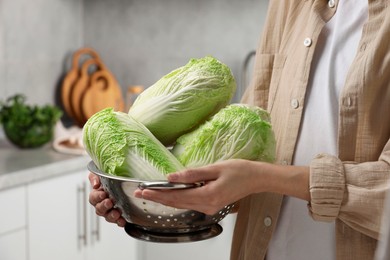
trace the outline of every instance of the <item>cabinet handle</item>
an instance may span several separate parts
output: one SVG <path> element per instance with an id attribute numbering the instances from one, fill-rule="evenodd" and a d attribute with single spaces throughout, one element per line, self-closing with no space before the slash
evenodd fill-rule
<path id="1" fill-rule="evenodd" d="M 93 207 L 89 207 L 91 208 L 89 212 L 92 214 L 90 214 L 91 228 L 91 239 L 92 243 L 95 241 L 99 242 L 100 238 L 100 218 L 96 213 Z M 89 191 L 90 193 L 90 190 Z"/>
<path id="2" fill-rule="evenodd" d="M 91 229 L 91 237 L 95 237 L 95 240 L 98 241 L 100 240 L 100 227 L 99 216 L 94 212 L 92 212 L 91 217 L 92 221 L 91 222 L 91 226 L 95 225 Z M 94 222 L 93 220 L 94 218 Z"/>
<path id="3" fill-rule="evenodd" d="M 87 200 L 86 193 L 86 186 L 85 182 L 84 182 L 81 187 L 77 187 L 77 201 L 79 213 L 78 216 L 78 238 L 77 236 L 79 250 L 80 249 L 81 249 L 83 244 L 85 247 L 87 244 L 87 219 L 86 204 Z"/>

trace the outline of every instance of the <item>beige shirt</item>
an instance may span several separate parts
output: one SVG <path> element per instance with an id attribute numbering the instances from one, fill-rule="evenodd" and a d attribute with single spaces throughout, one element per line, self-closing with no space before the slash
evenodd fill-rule
<path id="1" fill-rule="evenodd" d="M 320 221 L 336 221 L 336 248 L 337 260 L 356 259 L 372 259 L 374 254 L 378 237 L 385 195 L 390 177 L 390 8 L 388 0 L 369 0 L 369 19 L 364 25 L 357 53 L 348 72 L 339 100 L 338 157 L 326 154 L 319 154 L 310 162 L 310 185 L 311 199 L 308 209 L 313 219 Z M 319 0 L 291 0 L 287 1 L 271 0 L 265 28 L 257 51 L 255 67 L 251 84 L 244 96 L 243 102 L 267 108 L 271 114 L 273 126 L 277 140 L 277 164 L 291 164 L 299 131 L 312 59 L 317 40 L 324 25 L 336 13 L 338 1 Z M 282 199 L 280 195 L 268 193 L 251 195 L 241 201 L 239 209 L 233 242 L 231 259 L 244 259 L 251 260 L 264 259 L 271 236 L 277 223 Z M 327 138 L 314 133 L 312 138 Z"/>

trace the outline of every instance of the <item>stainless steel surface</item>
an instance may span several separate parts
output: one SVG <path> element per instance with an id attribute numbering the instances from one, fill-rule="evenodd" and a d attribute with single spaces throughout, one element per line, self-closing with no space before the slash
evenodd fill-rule
<path id="1" fill-rule="evenodd" d="M 93 208 L 91 208 L 91 212 L 92 211 L 90 215 L 90 229 L 91 241 L 92 243 L 97 242 L 99 242 L 100 238 L 100 219 L 98 215 L 94 212 Z"/>
<path id="2" fill-rule="evenodd" d="M 141 180 L 123 177 L 115 176 L 104 173 L 97 168 L 95 164 L 91 161 L 88 165 L 88 169 L 99 176 L 103 187 L 113 200 L 116 207 L 120 209 L 125 220 L 128 222 L 145 231 L 155 233 L 162 237 L 182 236 L 186 234 L 191 237 L 192 232 L 198 232 L 203 230 L 211 232 L 211 228 L 220 221 L 230 212 L 234 205 L 230 205 L 226 206 L 214 215 L 207 215 L 197 211 L 170 207 L 150 201 L 133 197 L 134 191 L 140 187 L 151 187 L 154 189 L 160 186 L 164 188 L 175 189 L 189 188 L 180 184 L 174 183 L 170 183 L 166 181 L 150 182 L 144 182 Z M 202 236 L 192 238 L 202 240 Z M 202 184 L 194 184 L 195 187 Z"/>
<path id="3" fill-rule="evenodd" d="M 86 185 L 84 181 L 83 185 L 78 187 L 77 190 L 77 198 L 78 202 L 77 203 L 79 212 L 78 215 L 78 241 L 79 249 L 81 249 L 83 244 L 85 247 L 87 244 L 87 226 L 86 205 L 86 201 L 87 203 L 86 194 Z"/>
<path id="4" fill-rule="evenodd" d="M 143 182 L 138 185 L 139 188 L 142 189 L 155 189 L 160 190 L 175 189 L 179 189 L 192 188 L 199 187 L 203 185 L 203 183 L 173 183 L 165 181 L 146 181 L 148 182 Z"/>
<path id="5" fill-rule="evenodd" d="M 206 229 L 194 232 L 187 233 L 181 234 L 168 235 L 159 233 L 151 232 L 146 231 L 132 224 L 128 223 L 125 227 L 126 233 L 133 237 L 144 241 L 160 243 L 180 243 L 198 241 L 208 239 L 217 236 L 222 233 L 223 229 L 220 224 L 215 224 L 210 227 Z"/>

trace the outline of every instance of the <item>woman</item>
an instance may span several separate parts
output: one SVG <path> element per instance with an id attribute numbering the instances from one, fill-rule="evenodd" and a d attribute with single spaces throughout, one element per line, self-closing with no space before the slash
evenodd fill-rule
<path id="1" fill-rule="evenodd" d="M 376 248 L 387 182 L 390 178 L 390 56 L 389 48 L 390 22 L 390 9 L 388 1 L 318 0 L 303 1 L 299 0 L 284 1 L 270 0 L 265 28 L 257 52 L 253 79 L 241 102 L 266 108 L 271 114 L 272 123 L 277 141 L 277 160 L 275 164 L 237 160 L 230 160 L 203 167 L 169 175 L 169 180 L 175 182 L 188 182 L 207 181 L 205 186 L 194 189 L 170 192 L 146 190 L 136 192 L 136 196 L 180 208 L 188 208 L 211 214 L 230 203 L 239 201 L 238 213 L 230 259 L 343 259 L 372 259 Z M 96 176 L 91 175 L 90 179 L 95 189 L 90 193 L 90 203 L 96 207 L 97 214 L 104 216 L 109 221 L 124 226 L 124 221 L 101 190 Z"/>

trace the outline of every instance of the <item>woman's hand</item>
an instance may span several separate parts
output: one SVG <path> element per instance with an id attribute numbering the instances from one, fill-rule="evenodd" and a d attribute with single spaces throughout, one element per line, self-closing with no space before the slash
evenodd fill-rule
<path id="1" fill-rule="evenodd" d="M 114 205 L 113 203 L 101 186 L 100 180 L 98 176 L 92 173 L 89 174 L 89 179 L 92 186 L 92 189 L 89 195 L 89 200 L 90 204 L 94 206 L 96 211 L 96 214 L 105 218 L 107 222 L 115 223 L 121 227 L 125 226 L 126 222 L 121 215 L 120 211 L 117 209 L 113 209 Z"/>
<path id="2" fill-rule="evenodd" d="M 206 214 L 211 215 L 217 212 L 225 206 L 237 201 L 253 192 L 253 176 L 250 171 L 246 170 L 250 168 L 250 161 L 240 160 L 230 160 L 198 168 L 184 170 L 184 171 L 168 175 L 168 181 L 172 182 L 189 183 L 204 182 L 203 186 L 196 188 L 177 190 L 152 190 L 148 189 L 135 191 L 136 197 L 154 201 L 159 203 L 177 208 L 190 209 L 202 212 Z"/>
<path id="3" fill-rule="evenodd" d="M 236 159 L 232 159 L 202 167 L 190 169 L 168 175 L 168 182 L 188 183 L 205 182 L 204 186 L 196 188 L 177 190 L 154 190 L 148 189 L 140 190 L 136 190 L 134 194 L 136 197 L 154 201 L 172 207 L 184 209 L 191 209 L 211 215 L 217 212 L 225 206 L 235 202 L 251 194 L 263 192 L 272 192 L 292 196 L 306 200 L 310 200 L 309 185 L 309 168 L 301 166 L 284 166 L 267 163 Z"/>

